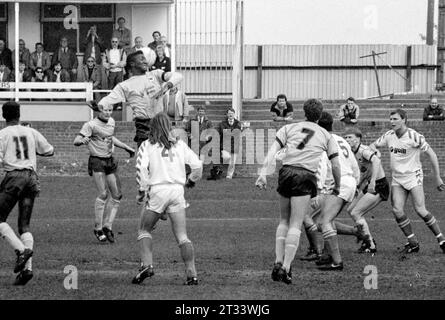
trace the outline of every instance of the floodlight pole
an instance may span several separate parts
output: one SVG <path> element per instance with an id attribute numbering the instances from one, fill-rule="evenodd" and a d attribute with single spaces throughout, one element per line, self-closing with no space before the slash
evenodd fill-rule
<path id="1" fill-rule="evenodd" d="M 369 55 L 359 57 L 362 58 L 364 58 L 371 57 L 372 55 L 374 68 L 375 73 L 378 90 L 379 97 L 381 97 L 382 96 L 381 91 L 378 74 L 377 69 L 376 60 L 375 58 L 376 56 L 386 54 L 387 52 L 376 53 L 375 51 L 371 51 L 373 52 Z"/>
<path id="2" fill-rule="evenodd" d="M 18 69 L 19 61 L 19 3 L 15 1 L 15 54 L 14 52 L 15 60 L 15 67 L 14 65 L 15 71 L 15 102 L 19 101 L 19 90 L 18 86 L 19 68 Z"/>

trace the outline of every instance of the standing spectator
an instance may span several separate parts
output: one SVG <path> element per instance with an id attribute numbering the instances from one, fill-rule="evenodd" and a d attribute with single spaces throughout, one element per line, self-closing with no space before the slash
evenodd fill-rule
<path id="1" fill-rule="evenodd" d="M 138 51 L 142 51 L 146 59 L 149 63 L 150 65 L 154 64 L 154 63 L 156 59 L 156 53 L 150 48 L 148 46 L 146 47 L 143 46 L 143 38 L 139 36 L 138 36 L 134 39 L 135 43 L 135 46 L 130 49 L 129 54 Z"/>
<path id="2" fill-rule="evenodd" d="M 166 57 L 164 51 L 164 46 L 159 44 L 156 48 L 156 59 L 154 64 L 151 68 L 151 70 L 154 70 L 159 69 L 164 71 L 165 72 L 170 72 L 171 70 L 171 62 L 170 58 Z"/>
<path id="3" fill-rule="evenodd" d="M 242 130 L 241 122 L 235 118 L 235 111 L 232 107 L 227 110 L 227 118 L 220 123 L 219 128 L 220 138 L 221 152 L 223 160 L 229 161 L 226 179 L 232 179 L 235 169 L 236 160 L 239 153 L 239 149 L 241 140 L 238 140 L 236 133 L 232 138 L 233 131 L 237 129 Z M 230 137 L 230 145 L 225 141 Z"/>
<path id="4" fill-rule="evenodd" d="M 85 61 L 88 57 L 93 57 L 98 65 L 102 64 L 102 58 L 101 53 L 103 52 L 104 48 L 104 44 L 102 38 L 98 36 L 97 31 L 97 27 L 96 25 L 92 25 L 89 30 L 86 37 L 85 44 L 86 48 L 85 49 L 85 53 L 84 57 Z"/>
<path id="5" fill-rule="evenodd" d="M 356 124 L 359 117 L 359 106 L 355 103 L 355 99 L 353 97 L 349 97 L 346 102 L 346 104 L 341 105 L 340 108 L 338 115 L 340 121 L 344 122 L 346 124 Z"/>
<path id="6" fill-rule="evenodd" d="M 190 109 L 186 95 L 176 86 L 171 88 L 168 93 L 163 96 L 164 107 L 164 111 L 169 117 L 171 121 L 179 121 L 188 122 L 189 118 L 189 113 Z"/>
<path id="7" fill-rule="evenodd" d="M 12 58 L 12 53 L 10 49 L 6 47 L 6 40 L 0 38 L 0 63 L 5 65 L 9 70 L 12 70 L 13 69 Z"/>
<path id="8" fill-rule="evenodd" d="M 57 60 L 54 64 L 52 72 L 49 74 L 48 79 L 49 82 L 70 82 L 70 76 L 67 70 L 64 69 L 61 62 Z"/>
<path id="9" fill-rule="evenodd" d="M 165 36 L 161 36 L 160 40 L 161 42 L 164 47 L 164 52 L 166 57 L 171 58 L 171 44 L 167 43 L 167 37 Z"/>
<path id="10" fill-rule="evenodd" d="M 444 114 L 443 107 L 438 104 L 437 98 L 432 98 L 429 105 L 424 109 L 423 118 L 424 121 L 440 120 L 444 120 L 445 119 Z"/>
<path id="11" fill-rule="evenodd" d="M 74 50 L 68 47 L 68 40 L 65 36 L 60 39 L 60 46 L 54 53 L 52 59 L 52 64 L 54 69 L 56 62 L 60 62 L 63 69 L 68 72 L 70 77 L 68 81 L 75 81 L 78 67 L 78 62 L 76 54 Z"/>
<path id="12" fill-rule="evenodd" d="M 30 62 L 30 66 L 34 73 L 35 72 L 36 72 L 37 67 L 38 67 L 42 68 L 44 73 L 46 73 L 51 67 L 51 60 L 50 56 L 48 52 L 44 51 L 44 46 L 41 42 L 37 42 L 35 46 L 36 51 L 31 54 Z"/>
<path id="13" fill-rule="evenodd" d="M 1 60 L 0 62 L 0 83 L 5 82 L 9 82 L 13 81 L 13 75 L 10 69 L 6 67 L 6 66 Z"/>
<path id="14" fill-rule="evenodd" d="M 93 89 L 96 90 L 107 89 L 108 87 L 107 77 L 104 68 L 100 65 L 96 65 L 94 57 L 89 56 L 86 61 L 86 64 L 82 66 L 77 75 L 77 82 L 93 82 Z M 95 101 L 99 101 L 102 97 L 101 93 L 96 92 L 94 98 Z"/>
<path id="15" fill-rule="evenodd" d="M 292 118 L 293 114 L 293 106 L 287 101 L 287 97 L 283 94 L 279 94 L 277 97 L 277 101 L 273 103 L 270 110 L 272 117 L 273 121 L 290 121 L 294 118 Z"/>
<path id="16" fill-rule="evenodd" d="M 108 88 L 111 90 L 119 83 L 123 81 L 123 71 L 126 64 L 126 54 L 123 48 L 119 49 L 118 46 L 119 40 L 114 36 L 111 40 L 111 49 L 107 49 L 105 52 L 104 62 L 103 64 L 105 68 L 108 72 Z"/>
<path id="17" fill-rule="evenodd" d="M 197 109 L 197 113 L 194 119 L 190 119 L 186 124 L 185 126 L 185 130 L 188 134 L 191 140 L 192 138 L 193 140 L 192 131 L 192 122 L 197 122 L 199 126 L 198 136 L 197 138 L 199 142 L 199 145 L 200 151 L 204 145 L 208 143 L 211 139 L 211 137 L 207 137 L 206 141 L 201 141 L 200 137 L 202 132 L 213 127 L 211 120 L 209 120 L 206 114 L 206 108 L 204 105 L 200 105 Z"/>
<path id="18" fill-rule="evenodd" d="M 157 46 L 160 44 L 161 44 L 160 37 L 161 39 L 161 33 L 158 31 L 154 31 L 152 34 L 154 41 L 148 44 L 148 48 L 149 47 L 154 51 L 156 51 Z"/>
<path id="19" fill-rule="evenodd" d="M 26 48 L 25 41 L 22 39 L 20 39 L 19 42 L 19 62 L 22 61 L 26 64 L 25 65 L 26 69 L 28 69 L 30 64 L 30 60 L 31 54 L 28 48 Z M 15 69 L 15 48 L 12 52 L 12 59 L 14 67 Z"/>
<path id="20" fill-rule="evenodd" d="M 114 30 L 113 31 L 112 37 L 114 38 L 118 38 L 119 41 L 118 46 L 126 52 L 131 49 L 131 43 L 132 35 L 131 30 L 125 27 L 125 22 L 126 22 L 124 17 L 119 17 L 117 21 L 118 25 L 118 28 Z"/>

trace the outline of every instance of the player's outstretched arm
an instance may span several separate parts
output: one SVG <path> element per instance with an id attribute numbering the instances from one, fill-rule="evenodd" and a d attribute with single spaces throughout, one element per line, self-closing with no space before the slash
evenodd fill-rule
<path id="1" fill-rule="evenodd" d="M 442 192 L 445 188 L 444 184 L 440 176 L 440 171 L 439 164 L 436 153 L 435 154 L 434 150 L 430 147 L 425 153 L 428 157 L 432 165 L 432 167 L 435 179 L 436 187 Z"/>
<path id="2" fill-rule="evenodd" d="M 129 153 L 130 158 L 134 156 L 135 154 L 135 150 L 129 146 L 122 142 L 120 140 L 113 136 L 112 138 L 113 140 L 113 144 L 117 147 L 123 149 Z"/>
<path id="3" fill-rule="evenodd" d="M 73 145 L 74 143 L 74 146 L 88 145 L 90 139 L 91 138 L 80 135 L 77 135 L 74 140 Z"/>
<path id="4" fill-rule="evenodd" d="M 255 186 L 259 188 L 260 189 L 265 189 L 265 188 L 267 184 L 267 175 L 271 175 L 275 172 L 276 164 L 275 154 L 281 149 L 281 145 L 275 140 L 271 146 L 269 150 L 261 168 L 259 172 L 259 176 L 255 184 Z"/>

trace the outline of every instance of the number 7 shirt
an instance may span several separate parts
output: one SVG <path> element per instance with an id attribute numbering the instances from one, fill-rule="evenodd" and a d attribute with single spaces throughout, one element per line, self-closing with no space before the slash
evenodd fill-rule
<path id="1" fill-rule="evenodd" d="M 281 148 L 285 148 L 286 150 L 282 159 L 283 165 L 289 165 L 306 169 L 316 174 L 323 152 L 327 152 L 329 159 L 338 155 L 338 149 L 330 133 L 316 123 L 307 121 L 295 123 L 286 125 L 279 129 L 276 135 L 276 141 L 280 144 Z"/>
<path id="2" fill-rule="evenodd" d="M 147 191 L 151 185 L 163 185 L 176 184 L 185 185 L 186 179 L 185 164 L 188 164 L 192 170 L 202 168 L 202 162 L 198 157 L 182 140 L 178 140 L 169 150 L 159 144 L 151 144 L 149 140 L 145 140 L 139 148 L 136 161 L 137 177 L 136 178 L 140 191 Z"/>
<path id="3" fill-rule="evenodd" d="M 49 156 L 53 154 L 54 150 L 53 146 L 48 143 L 46 139 L 41 133 L 34 129 L 20 125 L 12 125 L 0 130 L 0 162 L 4 165 L 5 171 L 9 171 L 27 169 L 36 170 L 36 155 Z"/>

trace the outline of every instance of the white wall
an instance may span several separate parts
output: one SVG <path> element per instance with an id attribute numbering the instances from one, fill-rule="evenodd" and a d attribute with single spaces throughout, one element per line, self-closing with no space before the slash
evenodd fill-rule
<path id="1" fill-rule="evenodd" d="M 40 12 L 39 7 L 39 3 L 20 3 L 19 20 L 20 20 L 19 27 L 19 38 L 24 39 L 26 46 L 32 53 L 35 49 L 35 43 L 41 41 L 40 34 L 41 29 L 39 19 Z M 15 16 L 14 3 L 8 3 L 8 47 L 13 51 L 15 44 Z"/>

